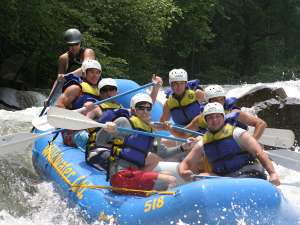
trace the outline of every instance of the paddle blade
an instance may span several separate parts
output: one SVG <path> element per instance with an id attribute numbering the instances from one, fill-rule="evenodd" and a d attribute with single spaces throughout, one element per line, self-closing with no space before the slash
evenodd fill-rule
<path id="1" fill-rule="evenodd" d="M 72 130 L 81 130 L 89 128 L 99 127 L 103 127 L 106 125 L 99 123 L 98 123 L 79 113 L 75 111 L 64 109 L 63 108 L 51 107 L 48 111 L 47 115 L 48 121 L 49 124 L 57 128 L 62 128 Z"/>
<path id="2" fill-rule="evenodd" d="M 48 121 L 47 116 L 45 115 L 43 116 L 34 118 L 32 121 L 32 125 L 36 128 L 41 131 L 46 131 L 52 129 L 54 129 L 54 127 L 49 124 Z"/>
<path id="3" fill-rule="evenodd" d="M 280 150 L 273 150 L 267 151 L 267 153 L 270 157 L 273 160 L 280 165 L 289 169 L 295 170 L 300 172 L 300 153 L 292 151 L 286 150 L 287 149 L 284 149 Z"/>
<path id="4" fill-rule="evenodd" d="M 259 140 L 260 143 L 264 145 L 272 146 L 280 148 L 289 148 L 293 146 L 295 139 L 294 131 L 286 129 L 266 128 L 263 133 L 260 139 Z M 250 126 L 249 127 L 249 132 L 253 134 L 255 128 Z"/>
<path id="5" fill-rule="evenodd" d="M 18 133 L 16 134 L 12 134 L 0 137 L 0 154 L 5 154 L 13 152 L 14 153 L 25 149 L 26 146 L 31 143 L 36 138 L 36 134 L 30 133 Z"/>

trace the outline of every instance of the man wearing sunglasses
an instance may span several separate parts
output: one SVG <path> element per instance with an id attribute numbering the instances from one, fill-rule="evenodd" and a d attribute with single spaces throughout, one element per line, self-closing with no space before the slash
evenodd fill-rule
<path id="1" fill-rule="evenodd" d="M 154 153 L 150 152 L 153 147 L 154 138 L 145 135 L 124 133 L 118 132 L 116 128 L 121 127 L 147 132 L 154 132 L 151 123 L 152 97 L 145 93 L 138 93 L 132 97 L 130 104 L 131 108 L 131 115 L 128 117 L 119 117 L 112 122 L 106 122 L 107 128 L 98 131 L 96 137 L 97 152 L 95 152 L 95 156 L 91 153 L 87 161 L 97 168 L 102 168 L 106 170 L 110 179 L 112 186 L 117 187 L 142 190 L 164 190 L 175 185 L 176 183 L 176 178 L 167 172 L 153 172 L 154 169 L 162 159 Z M 134 194 L 141 194 L 141 191 Z"/>

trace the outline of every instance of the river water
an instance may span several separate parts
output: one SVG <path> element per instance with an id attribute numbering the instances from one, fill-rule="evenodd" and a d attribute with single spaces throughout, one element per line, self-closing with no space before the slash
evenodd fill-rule
<path id="1" fill-rule="evenodd" d="M 0 152 L 0 225 L 83 225 L 87 224 L 80 216 L 78 210 L 68 205 L 66 201 L 59 196 L 51 182 L 45 181 L 36 174 L 32 166 L 31 159 L 31 145 L 12 150 L 10 153 L 4 155 Z M 31 120 L 39 114 L 42 109 L 41 107 L 34 107 L 19 111 L 11 112 L 13 111 L 0 110 L 0 136 L 21 132 L 30 132 L 31 128 Z M 280 175 L 282 184 L 279 188 L 284 194 L 287 199 L 300 211 L 300 173 L 290 170 L 279 165 L 275 165 Z M 293 97 L 300 98 L 300 81 L 287 81 L 268 84 L 260 84 L 232 86 L 224 86 L 229 91 L 227 96 L 234 96 L 239 97 L 254 87 L 262 85 L 273 87 L 283 87 L 289 97 Z M 179 222 L 176 224 L 183 224 Z"/>

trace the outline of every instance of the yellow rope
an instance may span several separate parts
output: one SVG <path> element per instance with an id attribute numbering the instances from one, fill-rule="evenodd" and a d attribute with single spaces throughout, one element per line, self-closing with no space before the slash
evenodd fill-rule
<path id="1" fill-rule="evenodd" d="M 93 185 L 82 185 L 78 184 L 80 185 L 71 185 L 71 188 L 81 188 L 98 189 L 105 189 L 117 191 L 134 192 L 138 192 L 147 194 L 147 196 L 151 195 L 152 194 L 169 195 L 174 195 L 177 193 L 173 191 L 164 191 L 150 190 L 132 189 L 109 186 Z"/>

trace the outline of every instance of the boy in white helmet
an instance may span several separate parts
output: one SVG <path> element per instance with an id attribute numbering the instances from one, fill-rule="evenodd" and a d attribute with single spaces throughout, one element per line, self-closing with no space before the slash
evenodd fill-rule
<path id="1" fill-rule="evenodd" d="M 176 178 L 166 173 L 160 172 L 161 173 L 152 172 L 157 165 L 161 158 L 154 153 L 150 152 L 152 149 L 154 138 L 144 135 L 123 133 L 117 132 L 116 127 L 122 127 L 147 132 L 152 132 L 151 121 L 152 99 L 148 94 L 142 93 L 138 93 L 132 97 L 130 105 L 132 114 L 129 118 L 125 117 L 120 117 L 112 122 L 106 122 L 107 128 L 100 130 L 97 134 L 96 143 L 98 147 L 95 151 L 95 157 L 90 153 L 90 157 L 94 159 L 88 159 L 89 162 L 96 167 L 102 167 L 108 171 L 111 178 L 110 180 L 113 187 L 127 188 L 131 189 L 148 190 L 164 190 L 175 185 L 176 183 Z M 136 194 L 142 194 L 137 192 Z"/>
<path id="2" fill-rule="evenodd" d="M 252 177 L 266 179 L 264 168 L 266 169 L 269 175 L 269 181 L 276 185 L 280 184 L 279 177 L 274 168 L 272 163 L 257 141 L 244 129 L 227 124 L 224 123 L 224 117 L 225 113 L 223 107 L 220 103 L 214 102 L 212 103 L 208 103 L 204 108 L 203 114 L 208 127 L 208 131 L 204 135 L 201 141 L 198 142 L 187 156 L 182 162 L 179 167 L 179 171 L 182 177 L 187 180 L 191 180 L 193 174 L 197 174 L 203 171 L 205 166 L 204 163 L 206 158 L 209 163 L 210 169 L 205 171 L 213 175 L 236 177 Z"/>
<path id="3" fill-rule="evenodd" d="M 87 60 L 83 62 L 82 68 L 83 80 L 82 82 L 74 80 L 70 81 L 65 87 L 62 94 L 59 97 L 56 104 L 57 107 L 65 108 L 73 110 L 74 109 L 78 109 L 84 106 L 86 109 L 83 113 L 89 117 L 89 118 L 93 119 L 97 118 L 101 116 L 101 111 L 99 107 L 92 104 L 99 99 L 99 93 L 97 84 L 101 78 L 101 70 L 102 72 L 101 66 L 99 62 L 95 60 Z M 77 134 L 81 134 L 84 132 L 78 132 L 66 131 L 68 132 L 63 132 L 64 142 L 67 145 L 72 146 L 76 146 L 74 139 L 77 139 L 73 136 Z M 87 137 L 87 134 L 83 135 Z"/>
<path id="4" fill-rule="evenodd" d="M 58 98 L 56 106 L 69 109 L 77 109 L 82 107 L 87 102 L 94 102 L 99 99 L 98 83 L 101 78 L 101 74 L 102 70 L 101 66 L 99 62 L 95 60 L 87 60 L 83 62 L 82 69 L 82 76 L 83 82 L 77 81 L 70 81 L 67 86 L 63 89 L 63 94 Z"/>
<path id="5" fill-rule="evenodd" d="M 163 113 L 160 119 L 160 122 L 164 122 L 169 120 L 171 116 L 173 120 L 176 124 L 183 125 L 187 125 L 193 118 L 199 114 L 200 110 L 200 104 L 204 99 L 203 91 L 199 90 L 192 90 L 187 88 L 188 77 L 187 72 L 183 69 L 174 69 L 169 72 L 169 83 L 173 92 L 168 98 L 164 105 L 163 109 Z"/>

